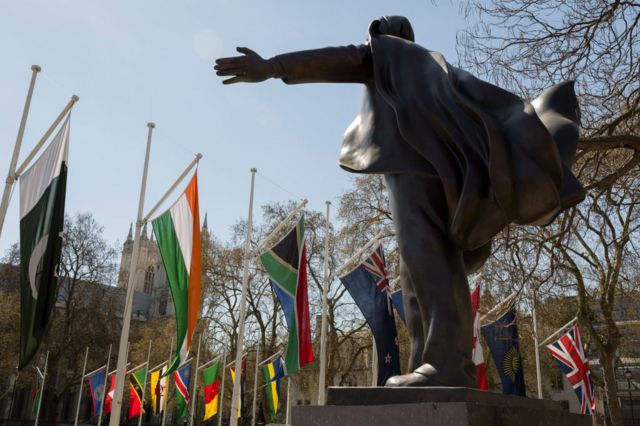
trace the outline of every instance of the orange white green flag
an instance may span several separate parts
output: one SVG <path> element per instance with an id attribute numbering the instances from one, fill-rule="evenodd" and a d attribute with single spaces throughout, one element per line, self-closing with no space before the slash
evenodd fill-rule
<path id="1" fill-rule="evenodd" d="M 174 371 L 187 360 L 192 343 L 201 301 L 201 250 L 197 174 L 197 170 L 191 181 L 184 192 L 172 206 L 165 212 L 152 221 L 153 230 L 156 237 L 171 291 L 175 309 L 177 329 L 177 346 L 179 350 L 170 367 L 163 375 L 167 375 Z"/>

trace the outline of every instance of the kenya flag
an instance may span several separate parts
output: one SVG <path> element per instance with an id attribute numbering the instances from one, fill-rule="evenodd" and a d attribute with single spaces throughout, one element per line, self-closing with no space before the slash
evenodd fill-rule
<path id="1" fill-rule="evenodd" d="M 68 117 L 51 143 L 42 154 L 20 178 L 20 225 L 21 293 L 20 346 L 19 369 L 23 369 L 34 356 L 45 334 L 57 296 L 58 282 L 57 270 L 61 255 L 68 157 L 68 146 L 70 125 Z"/>
<path id="2" fill-rule="evenodd" d="M 197 171 L 185 191 L 167 211 L 152 221 L 153 228 L 157 241 L 171 290 L 175 308 L 177 331 L 177 341 L 179 350 L 169 369 L 164 375 L 169 374 L 186 361 L 190 350 L 201 301 L 201 250 L 197 175 Z"/>

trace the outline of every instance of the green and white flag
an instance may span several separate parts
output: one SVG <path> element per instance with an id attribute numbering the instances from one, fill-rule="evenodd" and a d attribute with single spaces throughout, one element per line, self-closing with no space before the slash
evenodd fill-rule
<path id="1" fill-rule="evenodd" d="M 61 254 L 68 157 L 68 146 L 70 126 L 68 116 L 65 122 L 51 143 L 29 169 L 20 176 L 20 248 L 21 270 L 21 330 L 19 368 L 23 369 L 34 356 L 47 330 L 52 310 L 56 303 L 58 284 L 57 270 Z"/>

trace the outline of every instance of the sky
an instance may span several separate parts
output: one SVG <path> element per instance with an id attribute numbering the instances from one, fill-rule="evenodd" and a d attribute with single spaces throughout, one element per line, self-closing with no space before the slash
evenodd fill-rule
<path id="1" fill-rule="evenodd" d="M 265 57 L 296 50 L 365 42 L 369 22 L 382 15 L 404 15 L 412 22 L 418 43 L 444 54 L 450 62 L 456 63 L 455 45 L 456 33 L 468 27 L 455 2 L 356 0 L 293 1 L 199 0 L 164 1 L 24 0 L 4 2 L 0 7 L 0 179 L 5 180 L 28 88 L 32 63 L 40 66 L 20 156 L 19 165 L 74 93 L 81 98 L 72 111 L 66 213 L 92 212 L 109 243 L 122 243 L 137 212 L 148 122 L 155 122 L 145 203 L 145 215 L 198 152 L 204 154 L 199 166 L 200 209 L 202 218 L 207 211 L 210 230 L 223 241 L 230 237 L 232 224 L 247 216 L 251 167 L 257 167 L 254 213 L 259 217 L 261 204 L 307 197 L 311 209 L 324 211 L 325 200 L 335 201 L 342 192 L 351 188 L 353 176 L 338 167 L 337 160 L 344 131 L 359 110 L 363 88 L 357 84 L 322 84 L 287 86 L 277 79 L 258 84 L 224 86 L 212 69 L 215 57 L 235 55 L 235 46 L 247 46 Z M 0 240 L 0 256 L 19 239 L 19 192 L 16 184 Z M 165 204 L 165 208 L 180 195 L 178 190 Z"/>

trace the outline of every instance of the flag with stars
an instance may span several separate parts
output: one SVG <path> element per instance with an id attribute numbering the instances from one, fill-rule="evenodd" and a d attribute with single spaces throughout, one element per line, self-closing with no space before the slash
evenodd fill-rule
<path id="1" fill-rule="evenodd" d="M 378 357 L 378 386 L 383 386 L 390 377 L 400 374 L 400 364 L 397 334 L 393 311 L 393 307 L 382 246 L 380 245 L 361 265 L 340 279 L 362 312 L 374 336 Z"/>
<path id="2" fill-rule="evenodd" d="M 481 327 L 481 333 L 490 350 L 502 382 L 502 389 L 504 394 L 510 394 L 514 395 L 525 396 L 525 387 L 522 360 L 519 349 L 519 345 L 518 332 L 516 322 L 516 312 L 515 307 L 511 307 L 504 315 L 494 322 Z"/>

